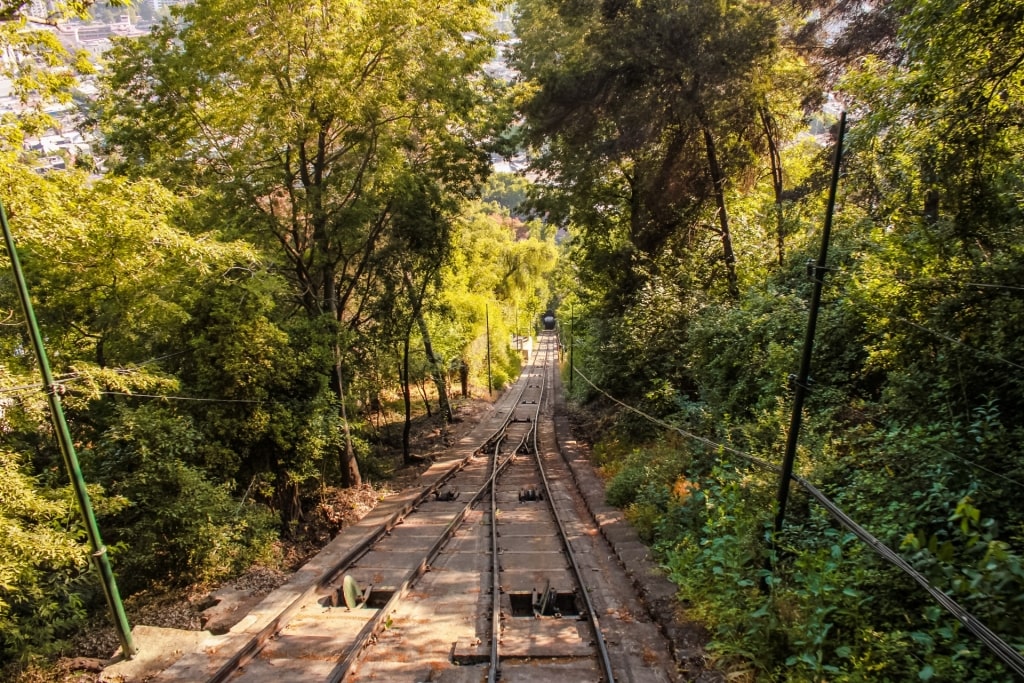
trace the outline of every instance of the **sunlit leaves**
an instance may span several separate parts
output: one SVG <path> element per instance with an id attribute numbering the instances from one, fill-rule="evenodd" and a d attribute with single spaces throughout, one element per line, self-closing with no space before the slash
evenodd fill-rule
<path id="1" fill-rule="evenodd" d="M 73 172 L 42 176 L 10 166 L 3 178 L 7 208 L 30 280 L 46 296 L 38 312 L 57 352 L 70 358 L 88 359 L 102 366 L 143 360 L 150 349 L 166 340 L 189 317 L 186 308 L 191 297 L 199 295 L 194 288 L 203 278 L 214 277 L 236 265 L 249 265 L 257 257 L 249 248 L 239 244 L 223 244 L 213 239 L 194 236 L 175 226 L 171 217 L 178 201 L 152 180 L 132 183 L 112 178 L 89 183 L 84 174 Z"/>
<path id="2" fill-rule="evenodd" d="M 94 0 L 70 0 L 66 2 L 36 3 L 48 9 L 46 16 L 32 16 L 32 4 L 24 0 L 12 0 L 0 4 L 0 46 L 6 57 L 0 65 L 0 75 L 9 80 L 11 92 L 20 101 L 21 109 L 15 114 L 5 114 L 0 123 L 0 147 L 9 150 L 20 149 L 24 135 L 38 135 L 55 126 L 55 119 L 45 111 L 55 103 L 66 104 L 71 101 L 73 89 L 80 75 L 93 73 L 95 69 L 87 54 L 83 51 L 70 52 L 61 44 L 56 31 L 46 27 L 71 18 L 86 18 Z M 118 6 L 130 5 L 129 0 L 108 0 L 108 4 Z"/>
<path id="3" fill-rule="evenodd" d="M 68 527 L 68 521 L 74 514 L 72 501 L 44 488 L 26 472 L 21 457 L 0 446 L 0 585 L 0 651 L 5 659 L 24 656 L 31 652 L 52 648 L 55 640 L 69 635 L 71 629 L 83 622 L 85 616 L 77 584 L 88 569 L 86 545 Z"/>

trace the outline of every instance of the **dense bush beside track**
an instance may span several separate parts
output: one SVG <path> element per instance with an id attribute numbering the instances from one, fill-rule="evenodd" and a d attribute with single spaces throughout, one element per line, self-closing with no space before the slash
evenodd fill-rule
<path id="1" fill-rule="evenodd" d="M 821 2 L 822 12 L 852 11 L 846 33 L 832 25 L 827 41 L 802 43 L 822 26 L 779 3 L 603 3 L 600 7 L 526 0 L 520 27 L 519 65 L 532 81 L 526 128 L 550 181 L 535 191 L 535 203 L 566 222 L 572 236 L 568 294 L 558 313 L 574 312 L 575 364 L 611 396 L 728 449 L 710 448 L 623 411 L 594 449 L 608 476 L 608 493 L 658 551 L 693 614 L 708 623 L 721 665 L 739 677 L 800 681 L 1008 680 L 1011 675 L 981 643 L 899 571 L 881 561 L 803 494 L 793 493 L 783 531 L 771 544 L 777 477 L 751 467 L 731 449 L 781 463 L 812 286 L 807 264 L 818 255 L 834 141 L 831 115 L 808 119 L 806 105 L 827 89 L 839 92 L 851 113 L 796 470 L 1012 645 L 1024 649 L 1024 511 L 1015 503 L 1024 488 L 1019 415 L 1024 414 L 1024 211 L 1024 155 L 1017 117 L 1024 99 L 1017 2 L 982 7 L 935 0 L 852 6 Z M 577 400 L 599 411 L 619 410 L 583 381 L 575 381 Z"/>
<path id="2" fill-rule="evenodd" d="M 1024 358 L 1023 337 L 994 334 L 993 329 L 1018 326 L 1022 320 L 1006 310 L 1017 296 L 1005 293 L 979 298 L 968 288 L 950 286 L 942 296 L 929 290 L 925 302 L 912 287 L 879 306 L 876 288 L 893 286 L 872 279 L 872 273 L 900 267 L 892 252 L 904 253 L 920 234 L 887 236 L 850 224 L 830 258 L 837 271 L 829 276 L 797 458 L 797 469 L 867 530 L 901 553 L 931 581 L 1013 645 L 1024 645 L 1021 596 L 1024 592 L 1024 513 L 1013 504 L 1024 484 L 1019 446 L 1022 429 L 1006 417 L 1020 412 L 1024 374 L 998 359 Z M 623 412 L 594 448 L 608 478 L 608 501 L 620 506 L 658 553 L 694 617 L 706 622 L 713 634 L 712 653 L 726 669 L 772 680 L 1006 680 L 1009 674 L 977 639 L 906 576 L 874 555 L 812 500 L 794 488 L 783 533 L 771 544 L 778 476 L 749 466 L 747 461 Z M 640 295 L 630 316 L 645 321 L 640 330 L 604 317 L 597 305 L 576 327 L 575 363 L 584 373 L 618 397 L 684 430 L 779 464 L 792 410 L 788 376 L 796 370 L 806 317 L 807 280 L 799 265 L 814 253 L 812 244 L 792 254 L 792 267 L 767 274 L 732 303 L 708 297 L 696 306 L 671 276 L 650 285 L 660 291 L 656 309 Z M 577 400 L 593 402 L 595 411 L 614 407 L 577 378 Z M 994 275 L 988 260 L 962 279 L 977 282 Z M 951 332 L 949 340 L 927 330 Z M 898 325 L 899 316 L 916 324 Z"/>

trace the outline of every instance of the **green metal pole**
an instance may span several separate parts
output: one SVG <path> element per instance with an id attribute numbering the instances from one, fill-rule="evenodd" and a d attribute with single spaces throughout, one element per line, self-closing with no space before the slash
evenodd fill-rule
<path id="1" fill-rule="evenodd" d="M 774 530 L 777 535 L 783 526 L 802 418 L 802 410 L 807 391 L 817 319 L 820 306 L 828 251 L 843 151 L 843 143 L 846 124 L 846 112 L 843 111 L 839 120 L 836 146 L 821 246 L 817 261 L 813 268 L 814 283 L 807 327 L 799 371 L 794 383 L 794 398 L 793 409 L 777 496 L 778 508 L 774 523 Z"/>
<path id="2" fill-rule="evenodd" d="M 36 318 L 3 203 L 0 200 L 0 220 L 20 299 L 42 376 L 44 390 L 50 407 L 51 417 L 58 439 L 66 469 L 75 492 L 78 505 L 83 515 L 92 551 L 91 557 L 100 575 L 108 606 L 114 619 L 125 658 L 129 659 L 137 651 L 133 644 L 131 632 L 118 590 L 105 545 L 103 544 L 63 410 L 59 394 L 60 386 L 54 383 L 43 341 Z"/>
<path id="3" fill-rule="evenodd" d="M 487 366 L 488 386 L 489 396 L 493 395 L 491 367 L 491 348 L 489 324 L 489 307 L 485 304 L 485 322 L 487 346 Z"/>
<path id="4" fill-rule="evenodd" d="M 518 352 L 522 350 L 522 346 L 519 333 L 518 332 L 519 328 L 518 321 L 518 308 L 517 303 L 514 307 L 514 333 L 516 340 L 517 348 Z"/>
<path id="5" fill-rule="evenodd" d="M 569 388 L 571 393 L 573 388 L 574 378 L 574 364 L 573 360 L 574 340 L 574 308 L 573 304 L 570 304 L 570 323 L 569 346 Z"/>

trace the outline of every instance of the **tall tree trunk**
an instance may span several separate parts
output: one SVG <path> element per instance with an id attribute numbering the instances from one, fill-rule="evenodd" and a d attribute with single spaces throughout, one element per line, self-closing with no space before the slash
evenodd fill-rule
<path id="1" fill-rule="evenodd" d="M 940 201 L 940 196 L 938 190 L 934 187 L 930 187 L 925 190 L 923 214 L 927 225 L 933 226 L 938 222 Z"/>
<path id="2" fill-rule="evenodd" d="M 431 374 L 438 393 L 439 409 L 446 424 L 452 422 L 452 412 L 447 392 L 447 383 L 444 371 L 439 360 L 434 353 L 427 324 L 421 310 L 417 310 L 416 319 L 423 340 L 424 350 L 431 367 Z"/>
<path id="3" fill-rule="evenodd" d="M 275 473 L 274 505 L 280 512 L 281 521 L 286 534 L 290 538 L 294 538 L 297 527 L 295 523 L 301 521 L 304 517 L 298 483 L 287 471 L 282 470 Z"/>
<path id="4" fill-rule="evenodd" d="M 704 124 L 702 127 L 706 148 L 709 170 L 713 182 L 714 192 L 718 213 L 729 294 L 732 299 L 739 299 L 738 280 L 736 270 L 736 261 L 733 249 L 724 195 L 724 176 L 718 161 L 714 139 L 708 127 Z"/>
<path id="5" fill-rule="evenodd" d="M 425 389 L 425 381 L 421 382 L 417 380 L 417 388 L 419 389 L 422 401 L 428 418 L 432 417 L 432 410 L 430 405 L 428 396 Z"/>
<path id="6" fill-rule="evenodd" d="M 428 327 L 422 309 L 423 294 L 417 295 L 410 274 L 405 273 L 404 278 L 407 291 L 412 306 L 414 319 L 420 330 L 423 341 L 425 354 L 431 367 L 431 375 L 438 393 L 439 409 L 446 424 L 451 423 L 453 416 L 447 392 L 447 384 L 445 374 L 439 360 L 434 353 Z"/>
<path id="7" fill-rule="evenodd" d="M 783 216 L 783 187 L 784 178 L 780 151 L 778 145 L 778 131 L 774 120 L 766 109 L 761 108 L 759 112 L 768 145 L 770 166 L 775 203 L 777 250 L 778 263 L 780 267 L 784 265 L 785 249 L 785 240 Z"/>
<path id="8" fill-rule="evenodd" d="M 400 374 L 405 414 L 402 442 L 403 454 L 403 462 L 410 465 L 413 461 L 410 450 L 411 418 L 411 398 L 409 364 L 411 328 L 407 328 L 403 346 L 403 359 Z"/>
<path id="9" fill-rule="evenodd" d="M 339 461 L 343 487 L 353 487 L 360 486 L 362 482 L 357 460 L 354 453 L 349 422 L 347 418 L 346 397 L 343 374 L 341 345 L 336 341 L 333 346 L 334 356 L 334 365 L 332 373 L 334 391 L 339 399 L 344 439 L 344 448 L 340 454 Z"/>
<path id="10" fill-rule="evenodd" d="M 461 358 L 459 368 L 459 373 L 461 388 L 461 394 L 463 398 L 468 398 L 469 394 L 468 384 L 469 376 L 469 367 L 465 360 Z"/>
<path id="11" fill-rule="evenodd" d="M 362 485 L 361 475 L 354 452 L 346 406 L 346 395 L 343 374 L 343 351 L 336 332 L 332 346 L 333 356 L 332 387 L 339 401 L 345 447 L 339 455 L 339 467 L 342 479 L 342 485 L 347 488 Z M 333 269 L 328 267 L 323 272 L 323 287 L 327 309 L 339 326 L 342 321 L 342 315 L 338 302 L 336 277 Z"/>
<path id="12" fill-rule="evenodd" d="M 924 188 L 923 215 L 926 225 L 932 228 L 938 222 L 940 205 L 940 195 L 938 189 L 936 168 L 931 156 L 934 152 L 929 150 L 930 154 L 925 159 L 922 165 L 921 181 Z"/>

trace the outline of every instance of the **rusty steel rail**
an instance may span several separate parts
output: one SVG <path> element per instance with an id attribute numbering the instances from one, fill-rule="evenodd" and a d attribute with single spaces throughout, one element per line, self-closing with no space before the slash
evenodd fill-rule
<path id="1" fill-rule="evenodd" d="M 485 493 L 490 483 L 511 461 L 511 455 L 503 461 L 487 481 L 449 523 L 417 565 L 407 575 L 400 586 L 361 631 L 351 646 L 327 679 L 329 683 L 338 683 L 351 671 L 365 649 L 384 626 L 387 618 L 402 599 L 404 599 L 417 580 L 428 570 L 430 564 L 461 523 L 469 511 Z"/>
<path id="2" fill-rule="evenodd" d="M 274 620 L 248 641 L 208 679 L 206 683 L 223 683 L 236 671 L 257 655 L 263 645 L 285 626 L 300 608 L 337 578 L 343 571 L 351 566 L 381 539 L 389 533 L 430 496 L 437 491 L 455 475 L 464 468 L 469 457 L 456 463 L 444 474 L 414 499 L 401 507 L 369 536 L 365 540 L 354 546 L 321 576 L 316 583 L 294 599 Z"/>
<path id="3" fill-rule="evenodd" d="M 500 598 L 502 592 L 500 578 L 499 546 L 497 528 L 497 478 L 498 470 L 495 468 L 487 484 L 490 494 L 490 526 L 492 586 L 490 660 L 488 671 L 488 683 L 496 683 L 500 670 L 500 651 L 501 611 Z M 536 455 L 536 430 L 547 381 L 547 365 L 550 355 L 550 343 L 544 346 L 544 372 L 540 386 L 541 392 L 536 401 L 536 406 L 530 428 L 508 456 L 506 462 L 510 461 L 531 436 L 533 437 L 533 451 Z M 528 388 L 537 388 L 527 381 L 524 386 L 522 397 Z M 495 454 L 500 453 L 500 441 L 495 447 Z M 536 368 L 536 359 L 532 366 Z"/>
<path id="4" fill-rule="evenodd" d="M 467 514 L 493 486 L 501 472 L 513 461 L 515 454 L 531 433 L 535 433 L 537 418 L 535 414 L 530 430 L 508 456 L 501 458 L 501 444 L 506 439 L 509 425 L 514 421 L 515 411 L 530 385 L 527 380 L 523 385 L 516 400 L 500 428 L 494 431 L 477 452 L 492 448 L 491 474 L 469 501 L 452 519 L 417 564 L 410 571 L 389 599 L 367 623 L 335 667 L 327 680 L 331 683 L 339 683 L 352 671 L 366 649 L 385 626 L 388 617 L 405 597 L 417 581 L 429 568 L 430 564 L 455 532 Z M 536 357 L 522 373 L 536 372 Z M 429 491 L 417 498 L 418 503 L 425 500 Z M 432 490 L 438 490 L 443 482 L 439 482 Z M 537 405 L 538 413 L 542 402 L 538 400 Z M 444 479 L 449 480 L 455 471 Z M 366 544 L 367 550 L 372 544 Z"/>
<path id="5" fill-rule="evenodd" d="M 377 527 L 366 539 L 354 546 L 337 561 L 312 585 L 288 604 L 270 623 L 242 645 L 207 679 L 205 683 L 223 683 L 258 654 L 268 641 L 284 628 L 300 609 L 322 591 L 343 572 L 349 568 L 410 515 L 425 501 L 459 473 L 473 457 L 502 440 L 515 413 L 515 409 L 529 385 L 525 381 L 501 426 L 492 432 L 471 455 L 457 462 L 436 480 Z M 486 483 L 475 495 L 471 501 L 449 524 L 419 564 L 412 571 L 384 608 L 364 628 L 351 648 L 332 673 L 330 681 L 340 681 L 357 660 L 360 653 L 380 629 L 387 614 L 423 573 L 472 505 L 482 497 L 488 488 Z M 512 458 L 507 458 L 498 470 L 502 470 Z"/>
<path id="6" fill-rule="evenodd" d="M 585 609 L 587 620 L 593 633 L 594 645 L 606 683 L 615 683 L 610 656 L 598 616 L 589 592 L 584 582 L 579 563 L 569 541 L 567 532 L 555 506 L 551 488 L 544 468 L 538 443 L 538 427 L 541 409 L 550 394 L 549 375 L 552 370 L 549 364 L 552 353 L 552 345 L 550 341 L 543 345 L 544 359 L 544 370 L 531 426 L 525 437 L 527 448 L 535 457 L 535 463 L 543 484 L 543 494 L 546 498 L 551 516 L 557 528 L 562 551 L 568 561 Z M 488 671 L 488 683 L 497 683 L 501 675 L 501 611 L 500 598 L 502 591 L 501 585 L 497 523 L 497 475 L 490 478 L 491 497 L 490 508 L 491 563 L 492 581 L 490 665 Z M 520 443 L 509 458 L 525 444 Z M 545 333 L 544 337 L 553 336 Z"/>
<path id="7" fill-rule="evenodd" d="M 540 449 L 537 443 L 537 429 L 533 433 L 533 450 L 537 455 L 537 466 L 541 476 L 546 497 L 553 518 L 559 530 L 559 537 L 575 578 L 586 609 L 587 619 L 592 629 L 601 664 L 605 677 L 605 683 L 615 683 L 615 678 L 606 641 L 604 637 L 599 618 L 588 590 L 583 579 L 583 574 L 571 545 L 563 522 L 555 506 L 549 482 L 540 453 Z"/>

